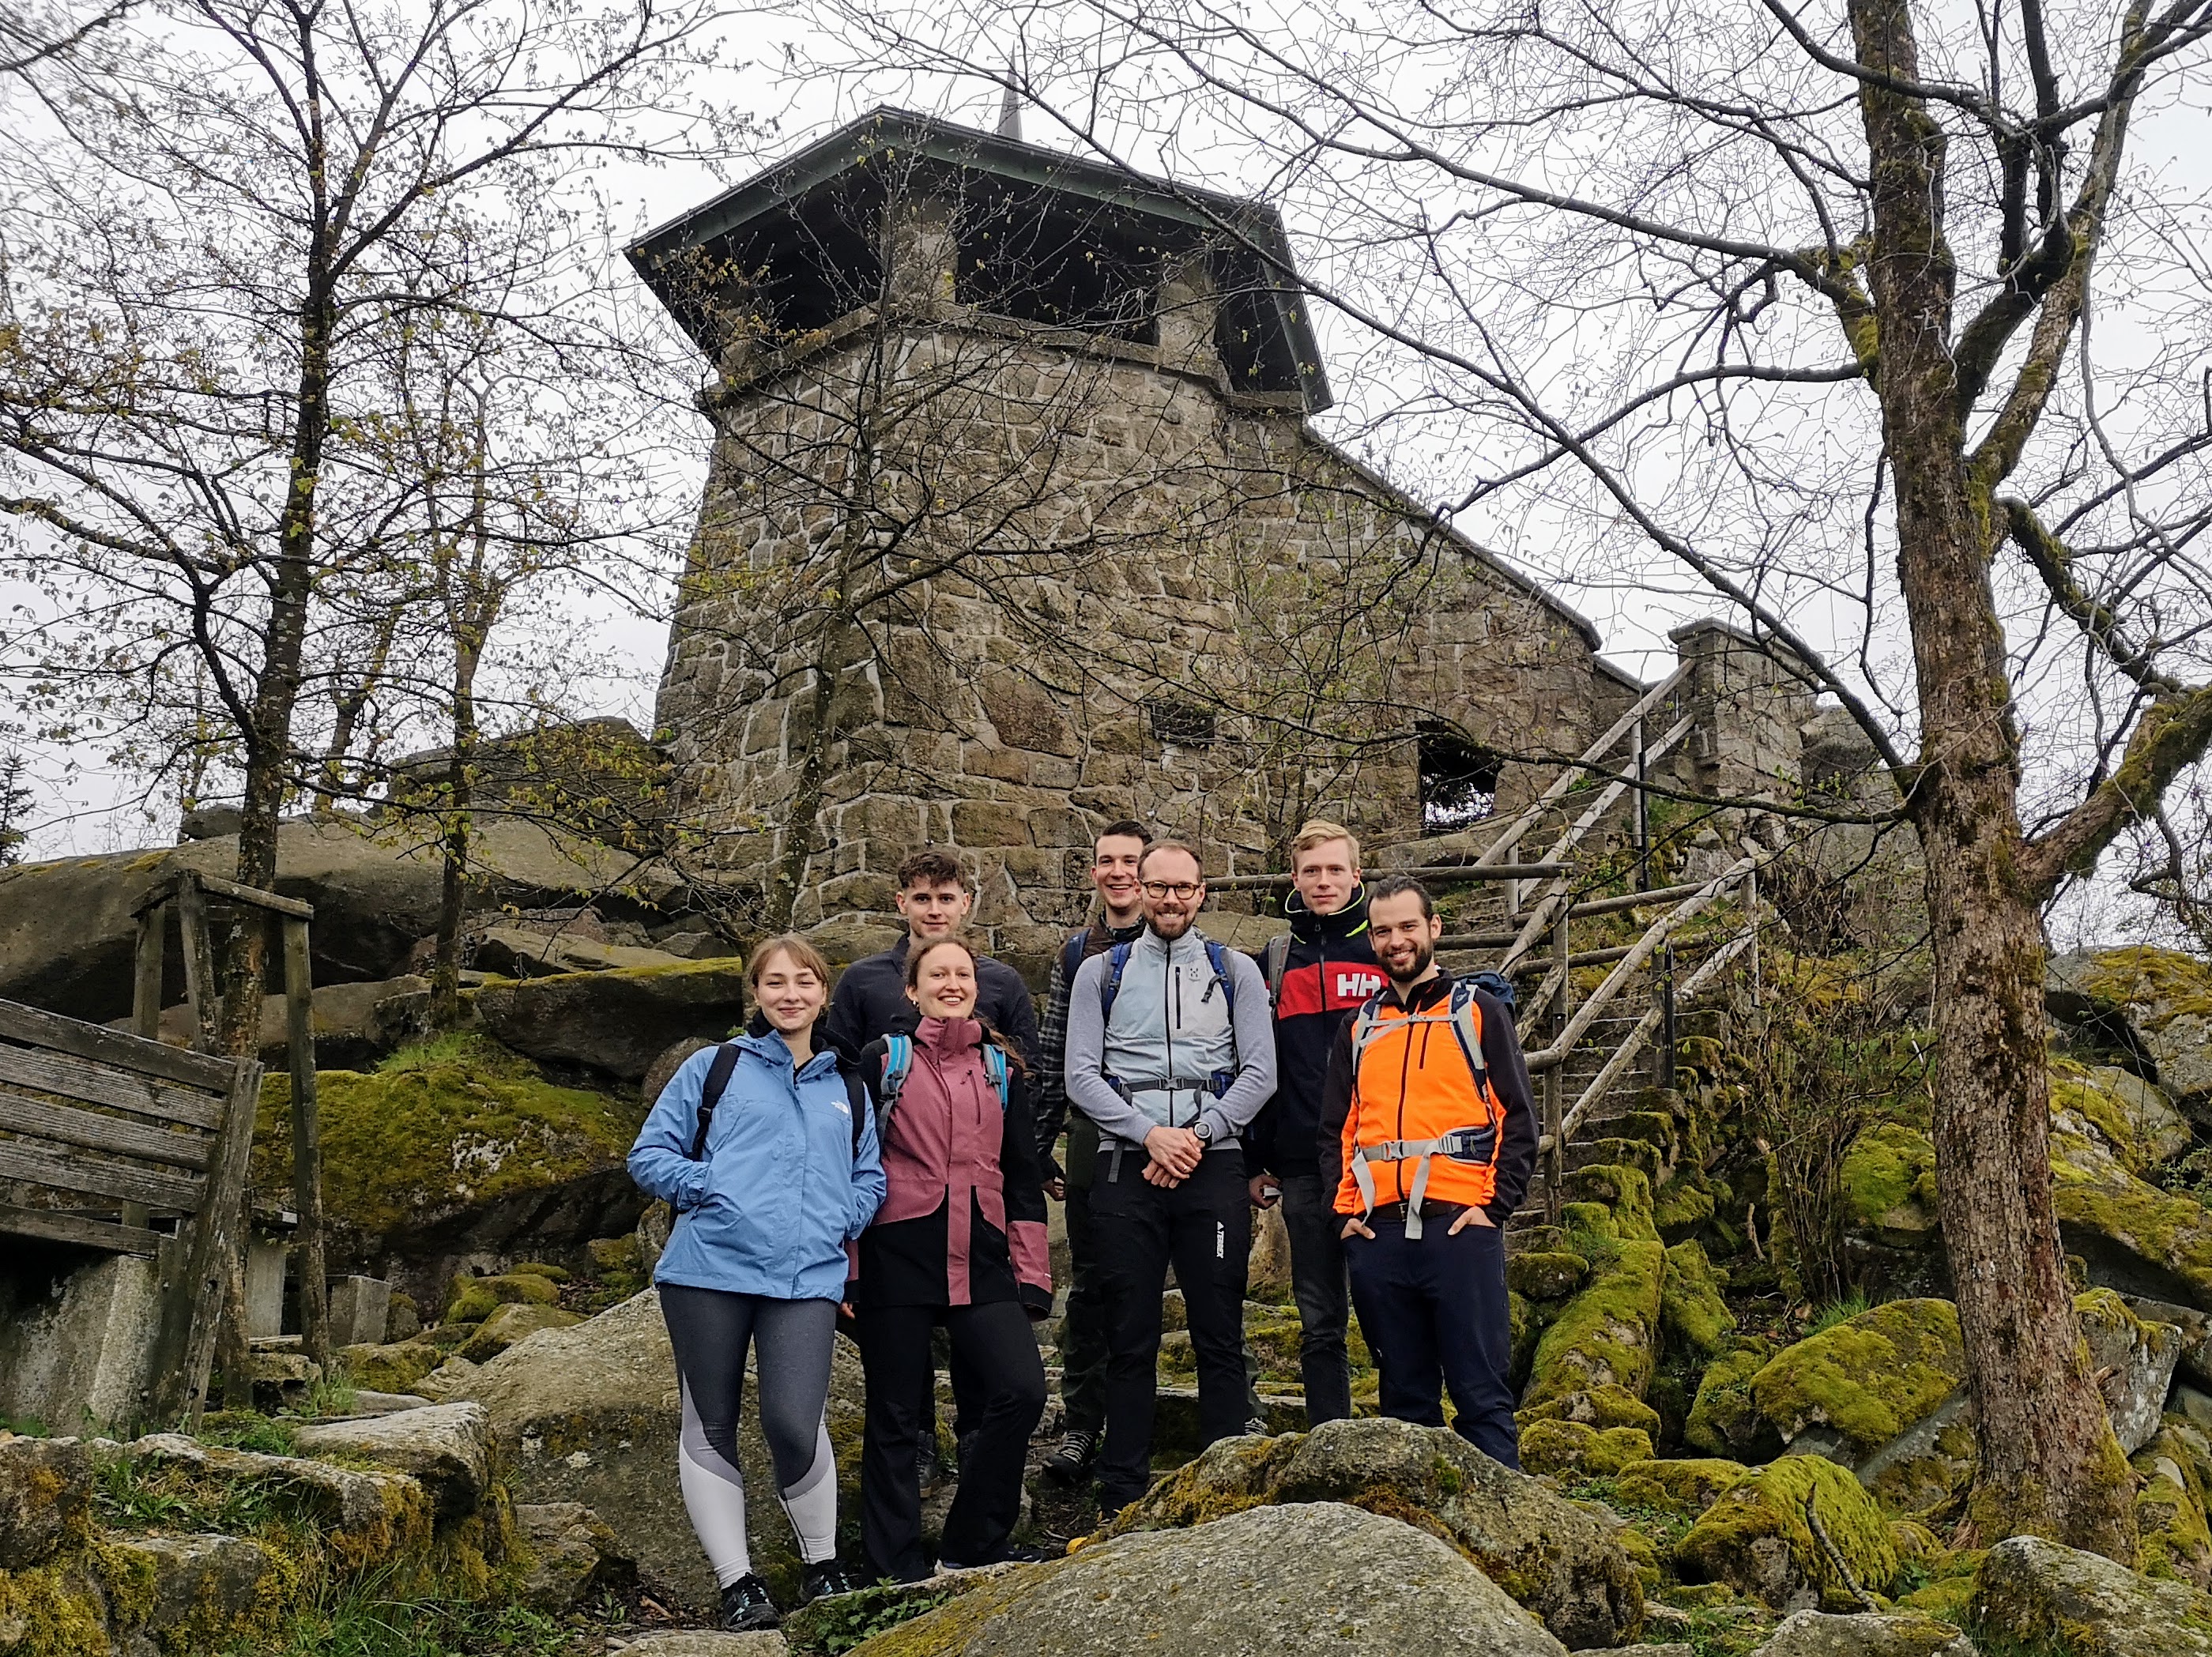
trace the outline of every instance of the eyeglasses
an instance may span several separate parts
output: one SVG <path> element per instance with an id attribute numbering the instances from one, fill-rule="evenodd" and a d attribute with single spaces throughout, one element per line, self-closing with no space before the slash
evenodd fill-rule
<path id="1" fill-rule="evenodd" d="M 1143 889 L 1146 895 L 1156 900 L 1170 897 L 1187 901 L 1197 895 L 1203 889 L 1203 882 L 1170 883 L 1153 881 L 1143 882 Z"/>

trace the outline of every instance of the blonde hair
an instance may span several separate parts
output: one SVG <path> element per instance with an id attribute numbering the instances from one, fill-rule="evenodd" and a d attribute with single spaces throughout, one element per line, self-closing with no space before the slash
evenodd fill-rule
<path id="1" fill-rule="evenodd" d="M 754 950 L 748 974 L 748 982 L 757 993 L 760 979 L 769 963 L 778 955 L 787 956 L 797 968 L 811 972 L 827 988 L 831 981 L 831 970 L 826 959 L 809 940 L 796 933 L 785 933 L 765 940 Z"/>
<path id="2" fill-rule="evenodd" d="M 1357 837 L 1346 826 L 1331 820 L 1313 817 L 1304 823 L 1291 842 L 1291 857 L 1293 872 L 1297 871 L 1300 853 L 1327 843 L 1340 840 L 1349 845 L 1351 863 L 1357 868 L 1360 863 L 1360 847 Z"/>

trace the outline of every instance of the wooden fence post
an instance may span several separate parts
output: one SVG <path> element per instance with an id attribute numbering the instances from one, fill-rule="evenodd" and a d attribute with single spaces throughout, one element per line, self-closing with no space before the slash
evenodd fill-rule
<path id="1" fill-rule="evenodd" d="M 283 921 L 291 1108 L 295 1203 L 297 1217 L 294 1255 L 298 1266 L 303 1346 L 307 1356 L 330 1375 L 331 1361 L 315 1066 L 312 1026 L 311 962 L 307 921 L 287 915 Z"/>

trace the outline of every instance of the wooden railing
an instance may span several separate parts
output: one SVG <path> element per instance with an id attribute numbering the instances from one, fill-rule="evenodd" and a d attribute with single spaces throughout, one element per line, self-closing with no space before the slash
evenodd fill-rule
<path id="1" fill-rule="evenodd" d="M 149 1415 L 158 1423 L 197 1420 L 204 1403 L 228 1271 L 238 1253 L 261 1068 L 254 1059 L 220 1059 L 0 1000 L 0 1179 L 17 1183 L 16 1200 L 0 1205 L 0 1231 L 161 1260 L 164 1283 Z"/>

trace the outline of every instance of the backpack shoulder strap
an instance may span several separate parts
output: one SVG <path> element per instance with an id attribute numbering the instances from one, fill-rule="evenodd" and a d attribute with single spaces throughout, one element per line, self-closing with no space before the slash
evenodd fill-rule
<path id="1" fill-rule="evenodd" d="M 1128 941 L 1114 944 L 1108 954 L 1108 968 L 1101 980 L 1102 1021 L 1109 1021 L 1114 1004 L 1129 959 L 1133 945 Z"/>
<path id="2" fill-rule="evenodd" d="M 1207 959 L 1214 978 L 1223 990 L 1225 1005 L 1233 1020 L 1235 996 L 1235 987 L 1230 969 L 1226 946 L 1215 940 L 1206 938 L 1203 942 Z"/>
<path id="3" fill-rule="evenodd" d="M 1089 935 L 1089 928 L 1076 930 L 1066 938 L 1062 946 L 1060 960 L 1063 984 L 1071 989 L 1085 956 L 1085 949 Z"/>
<path id="4" fill-rule="evenodd" d="M 1356 1015 L 1352 1028 L 1352 1060 L 1355 1086 L 1358 1079 L 1358 1069 L 1365 1048 L 1375 1037 L 1384 992 L 1377 990 L 1363 1003 Z"/>
<path id="5" fill-rule="evenodd" d="M 718 1048 L 706 1076 L 697 1108 L 696 1133 L 690 1156 L 695 1162 L 702 1158 L 713 1116 L 738 1059 L 739 1049 L 735 1042 L 724 1042 Z"/>
<path id="6" fill-rule="evenodd" d="M 865 1081 L 858 1067 L 845 1068 L 842 1072 L 851 1124 L 852 1150 L 856 1157 L 860 1147 L 864 1114 L 870 1109 L 870 1102 Z"/>
<path id="7" fill-rule="evenodd" d="M 984 1043 L 981 1047 L 982 1059 L 989 1079 L 997 1095 L 1003 1111 L 1008 1107 L 1010 1089 L 1009 1064 L 1005 1051 L 994 1043 Z"/>
<path id="8" fill-rule="evenodd" d="M 885 1050 L 879 1077 L 878 1101 L 880 1113 L 886 1117 L 893 1109 L 912 1066 L 913 1053 L 911 1036 L 902 1034 L 891 1034 L 885 1038 Z"/>
<path id="9" fill-rule="evenodd" d="M 1476 986 L 1468 980 L 1455 981 L 1450 997 L 1450 1019 L 1479 1088 L 1485 1083 L 1487 1071 L 1481 1047 L 1480 1014 L 1476 1000 Z"/>
<path id="10" fill-rule="evenodd" d="M 1286 932 L 1269 938 L 1263 950 L 1262 966 L 1267 986 L 1271 1012 L 1279 1005 L 1283 983 L 1286 975 L 1288 958 L 1292 946 L 1292 938 Z"/>

